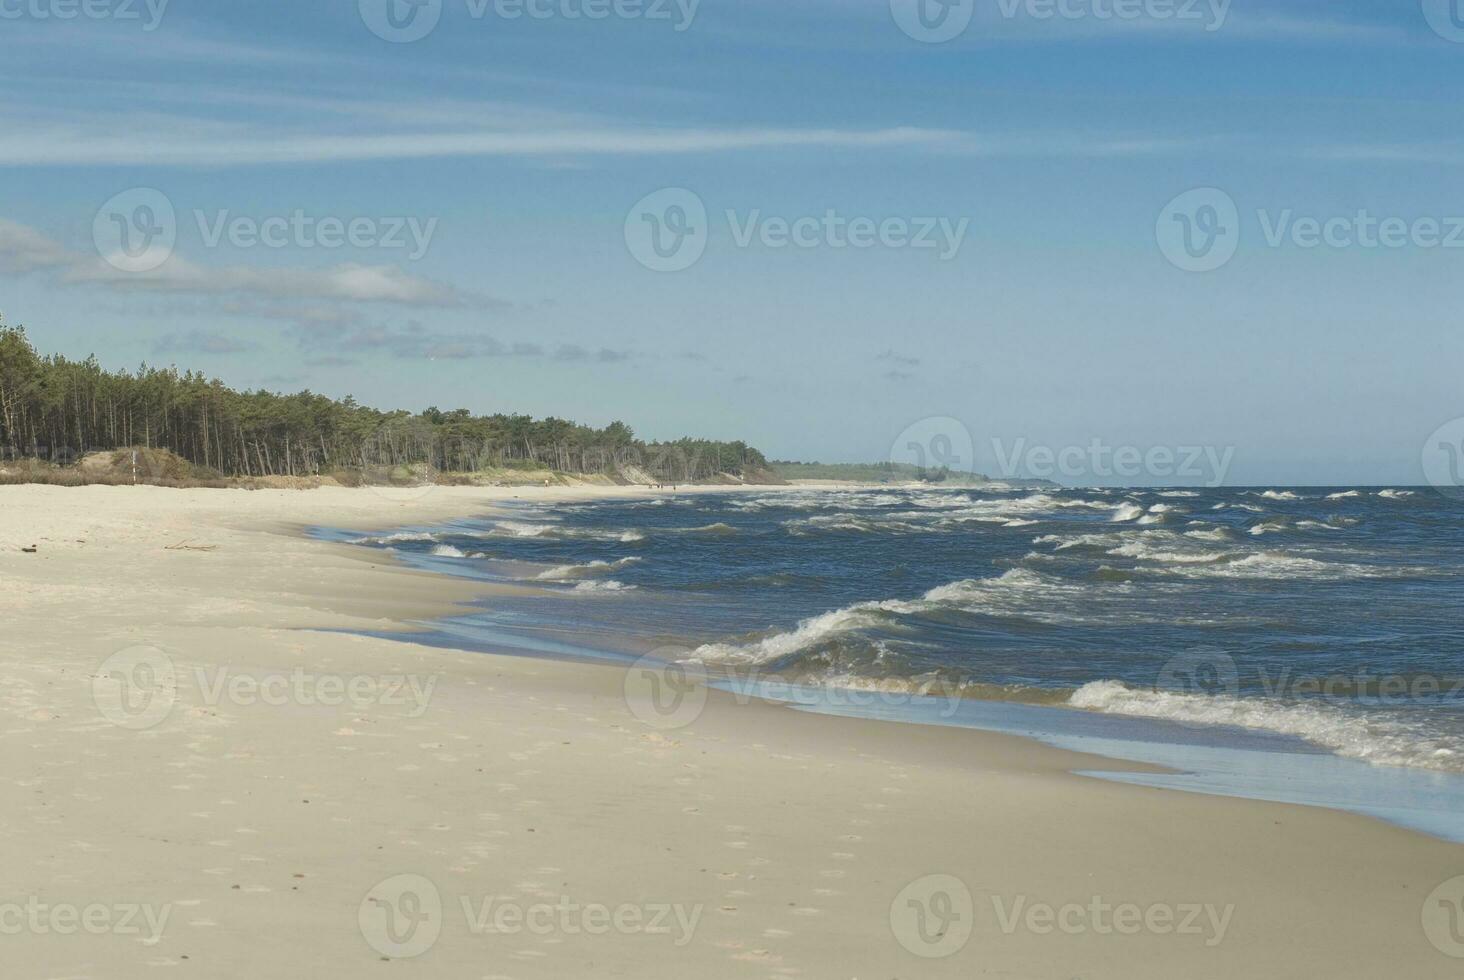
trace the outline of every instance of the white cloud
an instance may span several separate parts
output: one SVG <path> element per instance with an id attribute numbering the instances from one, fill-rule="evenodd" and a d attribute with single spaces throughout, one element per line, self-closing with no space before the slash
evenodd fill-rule
<path id="1" fill-rule="evenodd" d="M 94 255 L 71 251 L 32 228 L 0 218 L 0 270 L 18 274 L 47 272 L 58 275 L 64 283 L 93 284 L 123 291 L 207 295 L 232 295 L 266 299 L 315 300 L 445 307 L 467 305 L 470 299 L 451 285 L 409 274 L 395 267 L 345 263 L 323 268 L 205 267 L 174 255 L 158 268 L 143 272 L 123 272 Z"/>
<path id="2" fill-rule="evenodd" d="M 961 133 L 909 127 L 871 130 L 809 129 L 630 129 L 452 132 L 405 131 L 370 135 L 285 132 L 241 124 L 228 133 L 198 133 L 196 128 L 167 125 L 157 120 L 140 128 L 117 118 L 113 133 L 64 126 L 10 132 L 0 144 L 0 165 L 20 166 L 103 165 L 236 165 L 456 157 L 618 155 L 669 155 L 796 147 L 855 148 L 936 146 L 960 141 Z"/>
<path id="3" fill-rule="evenodd" d="M 76 258 L 57 242 L 52 241 L 31 227 L 0 218 L 0 270 L 24 274 L 43 269 L 52 269 L 73 264 Z"/>

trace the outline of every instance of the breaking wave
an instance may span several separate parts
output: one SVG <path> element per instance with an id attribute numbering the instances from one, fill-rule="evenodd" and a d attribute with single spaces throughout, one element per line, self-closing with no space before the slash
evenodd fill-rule
<path id="1" fill-rule="evenodd" d="M 535 578 L 541 581 L 561 582 L 578 580 L 612 571 L 619 570 L 634 564 L 640 563 L 643 559 L 634 556 L 612 561 L 595 560 L 584 564 L 571 564 L 558 566 L 539 573 Z"/>
<path id="2" fill-rule="evenodd" d="M 439 540 L 438 534 L 428 532 L 404 531 L 383 535 L 358 537 L 349 539 L 347 543 L 360 545 L 381 546 L 387 546 L 400 543 L 412 543 L 435 542 Z"/>
<path id="3" fill-rule="evenodd" d="M 1192 725 L 1230 726 L 1294 736 L 1343 756 L 1375 764 L 1464 772 L 1464 741 L 1447 735 L 1426 733 L 1399 713 L 1391 715 L 1323 701 L 1295 701 L 1159 691 L 1133 688 L 1114 680 L 1103 680 L 1086 684 L 1071 695 L 1067 702 L 1071 707 L 1106 713 L 1171 721 Z"/>
<path id="4" fill-rule="evenodd" d="M 543 538 L 612 541 L 623 543 L 634 543 L 644 540 L 645 533 L 634 529 L 621 531 L 563 527 L 556 523 L 534 523 L 515 521 L 497 521 L 494 526 L 492 534 L 514 538 Z"/>
<path id="5" fill-rule="evenodd" d="M 614 580 L 591 580 L 579 582 L 573 589 L 578 593 L 606 593 L 630 591 L 636 589 L 636 585 L 631 585 Z"/>

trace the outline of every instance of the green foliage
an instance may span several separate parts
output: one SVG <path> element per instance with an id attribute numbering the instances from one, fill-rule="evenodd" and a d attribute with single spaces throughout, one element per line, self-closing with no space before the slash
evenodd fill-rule
<path id="1" fill-rule="evenodd" d="M 466 409 L 386 412 L 306 391 L 291 395 L 237 391 L 199 373 L 141 365 L 135 372 L 103 370 L 93 357 L 81 362 L 38 354 L 21 328 L 0 324 L 0 456 L 73 460 L 85 453 L 129 447 L 167 449 L 191 464 L 231 477 L 328 475 L 345 482 L 410 483 L 434 473 L 470 473 L 490 469 L 536 469 L 615 476 L 637 471 L 659 480 L 689 482 L 760 471 L 767 463 L 761 453 L 743 443 L 685 439 L 672 443 L 642 443 L 622 421 L 598 429 L 555 418 L 538 420 L 522 415 L 472 416 Z"/>

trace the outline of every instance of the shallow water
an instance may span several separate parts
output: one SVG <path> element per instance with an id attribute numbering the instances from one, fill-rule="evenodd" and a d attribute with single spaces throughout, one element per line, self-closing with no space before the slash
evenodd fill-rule
<path id="1" fill-rule="evenodd" d="M 996 710 L 1037 712 L 1032 734 L 1152 746 L 1144 751 L 1104 752 L 1194 770 L 1194 776 L 1132 778 L 1279 799 L 1295 796 L 1387 817 L 1399 799 L 1425 801 L 1402 809 L 1427 813 L 1464 798 L 1464 621 L 1464 523 L 1461 505 L 1425 490 L 1369 488 L 1151 491 L 916 487 L 853 491 L 800 490 L 725 494 L 684 493 L 646 500 L 515 507 L 506 515 L 378 536 L 324 535 L 392 549 L 413 565 L 450 574 L 533 584 L 539 595 L 495 599 L 491 608 L 442 624 L 441 643 L 544 655 L 632 658 L 646 652 L 702 665 L 715 676 L 728 670 L 794 680 L 827 690 L 874 688 L 897 695 L 886 703 L 926 719 L 911 692 L 960 693 L 960 717 L 981 728 L 1010 722 Z M 1122 731 L 1071 735 L 1072 719 L 1122 719 Z M 1436 817 L 1388 817 L 1451 838 Z M 1132 739 L 1140 719 L 1163 736 Z M 1237 731 L 1265 742 L 1238 746 Z"/>

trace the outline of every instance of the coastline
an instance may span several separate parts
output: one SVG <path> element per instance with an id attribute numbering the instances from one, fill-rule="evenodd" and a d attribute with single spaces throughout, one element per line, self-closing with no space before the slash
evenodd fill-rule
<path id="1" fill-rule="evenodd" d="M 382 958 L 357 922 L 365 896 L 379 881 L 407 873 L 435 883 L 443 903 L 441 939 L 401 965 L 426 975 L 508 975 L 911 976 L 1155 977 L 1457 975 L 1457 964 L 1433 948 L 1419 922 L 1425 896 L 1464 867 L 1464 849 L 1346 813 L 1100 782 L 1070 772 L 1144 769 L 996 733 L 821 716 L 714 694 L 692 725 L 663 733 L 628 710 L 621 669 L 457 652 L 329 630 L 398 631 L 491 593 L 492 587 L 407 570 L 361 549 L 308 540 L 297 529 L 318 524 L 372 530 L 477 515 L 502 500 L 644 495 L 644 488 L 441 488 L 427 494 L 361 490 L 259 491 L 0 487 L 0 575 L 6 580 L 6 742 L 18 777 L 7 782 L 0 852 L 13 876 L 12 893 L 59 902 L 142 902 L 172 911 L 156 943 L 113 936 L 5 935 L 16 960 L 44 965 L 46 975 L 132 977 L 172 964 L 216 976 L 270 973 L 354 976 Z M 474 933 L 458 900 L 551 904 L 563 896 L 605 905 L 702 907 L 685 944 L 646 931 Z M 1047 929 L 1020 916 L 1009 933 L 1001 914 L 1023 907 L 1116 903 L 1233 908 L 1224 928 L 1193 934 Z M 97 667 L 120 649 L 160 649 L 179 670 L 176 701 L 157 724 L 136 731 L 110 722 L 95 702 Z M 974 934 L 946 959 L 917 957 L 890 914 L 904 888 L 932 874 L 958 878 L 970 892 Z M 378 700 L 332 705 L 244 696 L 232 683 L 300 674 L 351 679 L 417 678 L 428 702 Z"/>

